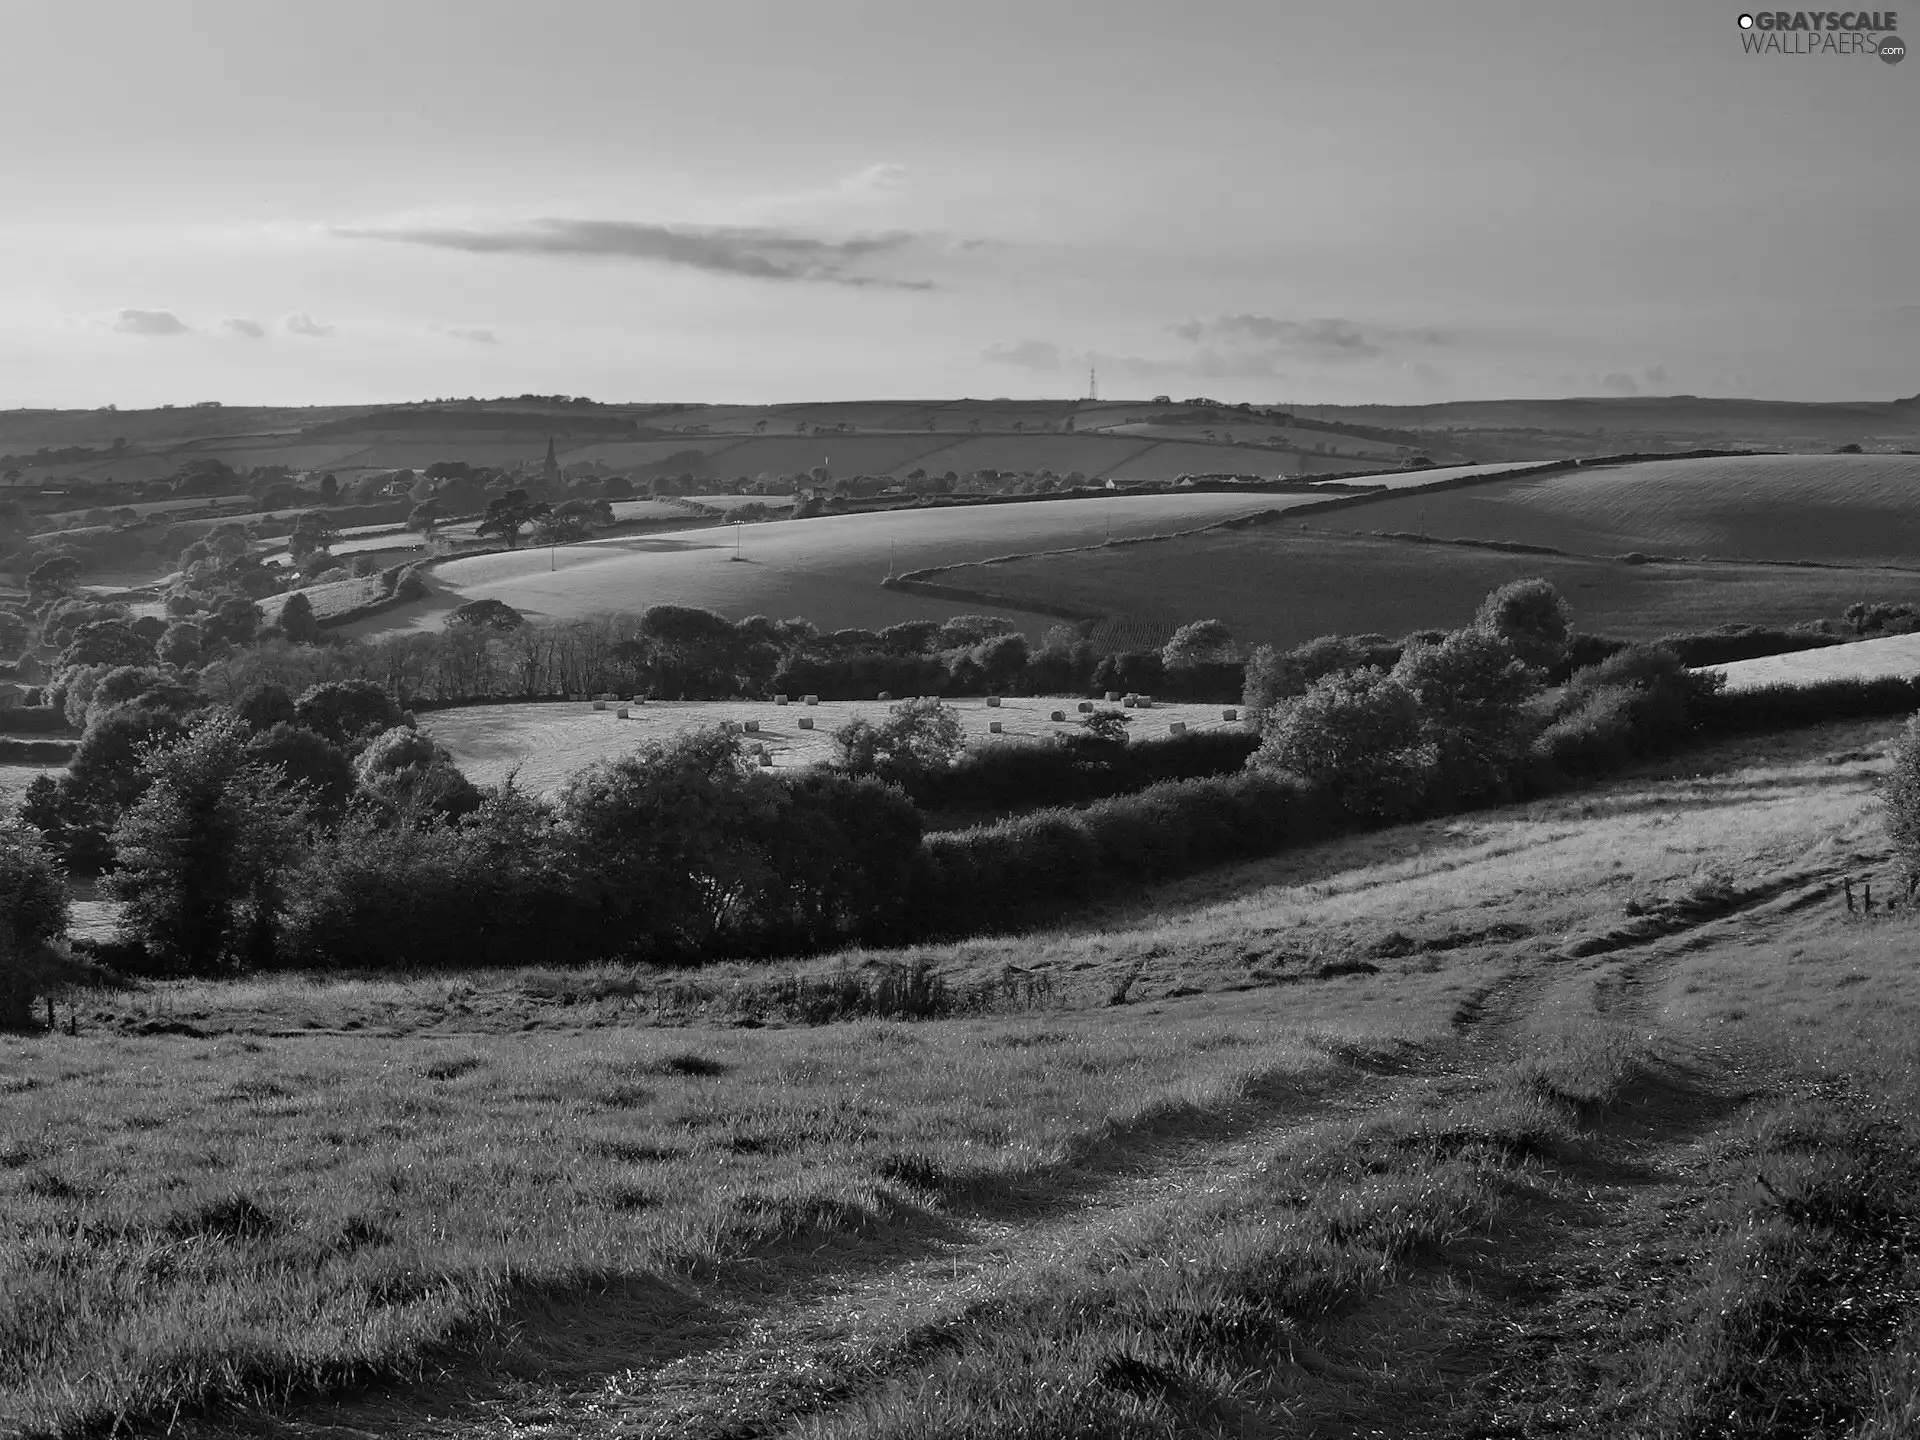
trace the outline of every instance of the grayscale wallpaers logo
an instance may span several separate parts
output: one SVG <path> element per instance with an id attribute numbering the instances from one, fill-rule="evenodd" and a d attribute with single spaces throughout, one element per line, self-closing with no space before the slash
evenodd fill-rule
<path id="1" fill-rule="evenodd" d="M 1876 58 L 1890 65 L 1899 63 L 1907 53 L 1904 43 L 1896 33 L 1899 13 L 1894 11 L 1769 11 L 1740 14 L 1738 22 L 1744 50 L 1750 54 L 1809 55 L 1813 54 L 1860 55 Z"/>

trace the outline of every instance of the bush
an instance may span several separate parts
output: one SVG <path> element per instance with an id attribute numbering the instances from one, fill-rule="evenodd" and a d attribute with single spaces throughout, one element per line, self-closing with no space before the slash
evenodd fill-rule
<path id="1" fill-rule="evenodd" d="M 1503 796 L 1509 791 L 1527 747 L 1527 725 L 1522 706 L 1538 692 L 1537 674 L 1521 662 L 1504 639 L 1484 631 L 1469 629 L 1450 634 L 1437 643 L 1415 642 L 1408 646 L 1390 676 L 1413 694 L 1419 709 L 1421 742 L 1434 752 L 1431 800 L 1451 805 Z"/>
<path id="2" fill-rule="evenodd" d="M 278 769 L 290 785 L 305 787 L 318 818 L 330 821 L 339 819 L 355 790 L 354 766 L 345 751 L 311 730 L 283 721 L 254 732 L 246 742 L 247 754 L 260 765 Z"/>
<path id="3" fill-rule="evenodd" d="M 833 733 L 839 766 L 853 775 L 869 775 L 909 784 L 949 767 L 962 748 L 965 735 L 957 713 L 936 699 L 929 697 L 896 703 L 887 719 L 877 726 L 856 718 Z"/>
<path id="4" fill-rule="evenodd" d="M 383 732 L 370 743 L 355 762 L 354 771 L 363 794 L 393 817 L 414 825 L 430 819 L 457 819 L 480 808 L 482 794 L 458 768 L 445 746 L 414 729 L 399 726 Z"/>
<path id="5" fill-rule="evenodd" d="M 1920 715 L 1910 719 L 1890 750 L 1891 767 L 1879 795 L 1881 817 L 1895 854 L 1909 883 L 1920 876 Z"/>
<path id="6" fill-rule="evenodd" d="M 66 931 L 69 903 L 65 883 L 39 836 L 31 827 L 17 822 L 0 823 L 0 1030 L 26 1030 L 34 1025 L 34 1001 L 49 971 L 47 943 Z"/>

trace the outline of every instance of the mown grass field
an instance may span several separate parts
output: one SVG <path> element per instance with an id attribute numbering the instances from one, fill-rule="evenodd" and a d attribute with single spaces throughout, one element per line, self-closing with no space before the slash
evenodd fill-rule
<path id="1" fill-rule="evenodd" d="M 1760 1434 L 1899 1435 L 1914 1417 L 1913 1107 L 1919 991 L 1906 916 L 1846 914 L 1837 879 L 1890 876 L 1869 799 L 1893 725 L 1885 721 L 1727 743 L 1580 794 L 1357 838 L 1200 876 L 1021 938 L 694 973 L 557 972 L 165 982 L 63 1000 L 77 1031 L 8 1042 L 0 1057 L 0 1430 L 73 1436 L 137 1417 L 182 1434 L 970 1436 L 1240 1434 Z M 944 983 L 944 1018 L 798 1024 L 810 996 L 874 992 L 883 967 L 922 960 Z"/>
<path id="2" fill-rule="evenodd" d="M 1419 628 L 1465 625 L 1488 590 L 1514 579 L 1545 577 L 1567 598 L 1580 629 L 1635 639 L 1727 623 L 1785 623 L 1836 614 L 1856 600 L 1920 599 L 1920 574 L 1889 568 L 1815 568 L 1734 563 L 1629 565 L 1618 561 L 1528 554 L 1333 533 L 1374 510 L 1368 505 L 1312 517 L 1312 531 L 1281 523 L 999 563 L 956 566 L 929 577 L 939 583 L 1004 596 L 1008 602 L 1073 606 L 1110 615 L 1136 646 L 1162 643 L 1178 625 L 1196 618 L 1219 617 L 1244 643 L 1296 644 L 1323 634 L 1374 632 L 1397 636 Z"/>
<path id="3" fill-rule="evenodd" d="M 1332 522 L 1337 528 L 1380 532 L 1403 531 L 1544 545 L 1583 554 L 1614 555 L 1635 551 L 1654 554 L 1912 567 L 1920 556 L 1920 457 L 1903 455 L 1764 455 L 1748 457 L 1653 461 L 1472 486 L 1451 492 L 1382 501 L 1347 512 Z"/>
<path id="4" fill-rule="evenodd" d="M 594 762 L 631 753 L 651 741 L 662 741 L 699 726 L 753 721 L 760 729 L 742 739 L 766 746 L 777 768 L 804 767 L 832 757 L 832 732 L 856 717 L 878 724 L 887 717 L 889 701 L 825 701 L 806 707 L 796 695 L 785 708 L 768 701 L 652 701 L 629 708 L 629 719 L 618 719 L 616 702 L 603 712 L 578 702 L 471 706 L 421 714 L 420 728 L 448 747 L 464 772 L 478 784 L 496 784 L 512 772 L 522 789 L 545 794 L 557 790 L 573 773 Z M 969 744 L 1035 742 L 1076 728 L 1078 698 L 1008 697 L 995 709 L 980 698 L 958 698 L 945 702 L 959 714 Z M 1223 719 L 1225 706 L 1157 703 L 1151 709 L 1125 712 L 1133 717 L 1132 738 L 1164 738 L 1175 723 L 1194 731 L 1243 728 Z M 1069 718 L 1056 724 L 1049 717 L 1057 710 Z M 802 717 L 814 720 L 811 730 L 798 727 Z M 997 736 L 988 727 L 996 721 L 1004 727 Z"/>
<path id="5" fill-rule="evenodd" d="M 669 603 L 706 607 L 736 619 L 753 614 L 808 617 L 824 630 L 848 627 L 875 628 L 906 620 L 944 618 L 970 607 L 880 588 L 888 574 L 999 555 L 1099 543 L 1110 529 L 1115 539 L 1177 532 L 1236 516 L 1303 503 L 1315 496 L 1188 493 L 829 516 L 762 526 L 716 526 L 654 537 L 616 538 L 563 548 L 555 556 L 540 548 L 448 561 L 429 572 L 432 598 L 383 613 L 347 628 L 356 635 L 439 625 L 447 611 L 478 598 L 498 598 L 531 618 L 562 618 Z M 1004 607 L 980 606 L 981 611 L 1008 616 L 1036 639 L 1057 620 Z"/>
<path id="6" fill-rule="evenodd" d="M 1841 679 L 1869 680 L 1920 676 L 1920 635 L 1903 635 L 1860 641 L 1816 650 L 1761 657 L 1708 668 L 1727 675 L 1727 689 L 1737 691 L 1771 685 L 1806 685 Z"/>

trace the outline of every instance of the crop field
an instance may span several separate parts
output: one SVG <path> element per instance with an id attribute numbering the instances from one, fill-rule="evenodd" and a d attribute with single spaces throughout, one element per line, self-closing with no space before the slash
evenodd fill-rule
<path id="1" fill-rule="evenodd" d="M 1135 893 L 1061 927 L 1001 939 L 694 972 L 611 969 L 145 982 L 63 996 L 59 1030 L 1 1048 L 0 1432 L 448 1436 L 452 1435 L 1138 1437 L 1178 1434 L 1832 1434 L 1877 1440 L 1911 1432 L 1917 1343 L 1908 1250 L 1920 989 L 1913 917 L 1848 913 L 1838 883 L 1893 876 L 1871 802 L 1894 721 L 1724 742 L 1573 795 L 1354 837 Z M 922 964 L 936 980 L 916 1020 L 860 1012 L 891 966 Z"/>
<path id="2" fill-rule="evenodd" d="M 1383 472 L 1357 482 L 1391 491 L 1418 490 L 1435 485 L 1474 477 L 1502 475 L 1514 470 L 1531 468 L 1541 463 L 1537 461 L 1504 461 L 1484 464 L 1426 468 L 1405 471 Z M 1374 511 L 1369 507 L 1364 513 L 1370 517 Z"/>
<path id="3" fill-rule="evenodd" d="M 1842 564 L 1920 565 L 1920 457 L 1896 455 L 1775 455 L 1643 462 L 1501 481 L 1445 493 L 1380 501 L 1353 510 L 1339 520 L 1340 528 L 1522 542 L 1587 554 L 1642 553 Z"/>
<path id="4" fill-rule="evenodd" d="M 1843 679 L 1861 680 L 1920 677 L 1920 635 L 1911 634 L 1870 639 L 1808 651 L 1761 657 L 1707 668 L 1726 674 L 1729 690 L 1742 690 L 1777 684 L 1804 685 Z"/>
<path id="5" fill-rule="evenodd" d="M 944 618 L 964 609 L 1006 615 L 1036 638 L 1057 621 L 1009 606 L 967 605 L 882 589 L 887 574 L 1008 554 L 1101 543 L 1110 526 L 1114 538 L 1173 533 L 1241 515 L 1303 503 L 1314 496 L 1189 493 L 1080 500 L 1058 500 L 836 516 L 741 527 L 720 525 L 662 535 L 609 539 L 563 548 L 555 555 L 541 549 L 455 559 L 439 564 L 427 575 L 433 596 L 356 623 L 348 632 L 362 636 L 392 629 L 437 626 L 449 610 L 478 597 L 498 598 L 528 616 L 560 618 L 669 603 L 705 607 L 738 619 L 755 613 L 807 617 L 823 628 L 875 628 L 905 620 Z"/>
<path id="6" fill-rule="evenodd" d="M 618 701 L 599 712 L 581 702 L 485 705 L 422 713 L 419 727 L 448 748 L 464 772 L 479 785 L 497 784 L 513 772 L 521 788 L 545 794 L 555 791 L 575 772 L 597 761 L 628 755 L 650 741 L 663 741 L 700 726 L 754 722 L 759 730 L 741 738 L 766 746 L 777 768 L 806 767 L 832 758 L 831 732 L 856 717 L 878 724 L 888 716 L 889 701 L 825 701 L 806 707 L 797 695 L 784 708 L 769 701 L 652 701 L 629 707 L 628 719 L 617 718 Z M 946 701 L 959 715 L 969 744 L 1032 743 L 1075 728 L 1079 698 L 1007 697 L 997 709 L 978 697 Z M 1244 728 L 1223 719 L 1224 707 L 1156 701 L 1151 709 L 1129 711 L 1132 738 L 1163 738 L 1177 722 L 1194 732 Z M 1057 710 L 1070 718 L 1057 724 L 1049 716 Z M 812 730 L 799 728 L 803 717 L 815 722 Z M 988 729 L 996 720 L 1004 727 L 998 736 Z"/>
<path id="7" fill-rule="evenodd" d="M 1312 532 L 1280 523 L 995 563 L 953 566 L 928 577 L 936 583 L 995 594 L 1009 603 L 1072 606 L 1128 619 L 1142 643 L 1161 643 L 1180 623 L 1218 617 L 1245 643 L 1295 644 L 1324 634 L 1378 632 L 1394 637 L 1415 629 L 1464 625 L 1488 590 L 1513 579 L 1543 577 L 1562 591 L 1580 629 L 1636 639 L 1726 623 L 1779 624 L 1836 614 L 1856 600 L 1920 600 L 1920 575 L 1889 568 L 1811 568 L 1718 562 L 1631 565 L 1612 560 L 1502 553 L 1493 549 L 1323 533 L 1320 525 L 1343 525 L 1369 507 L 1314 517 Z"/>

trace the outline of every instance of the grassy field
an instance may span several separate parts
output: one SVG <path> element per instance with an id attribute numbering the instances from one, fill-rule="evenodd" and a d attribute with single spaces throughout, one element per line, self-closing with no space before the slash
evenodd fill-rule
<path id="1" fill-rule="evenodd" d="M 1011 553 L 1099 543 L 1110 527 L 1114 538 L 1171 533 L 1262 510 L 1283 509 L 1314 496 L 1193 493 L 1025 503 L 818 518 L 738 529 L 721 525 L 663 536 L 604 540 L 562 549 L 556 557 L 541 549 L 452 560 L 429 573 L 432 597 L 350 626 L 352 634 L 437 626 L 448 611 L 475 598 L 498 598 L 528 616 L 559 618 L 668 603 L 706 607 L 737 619 L 754 613 L 807 617 L 826 630 L 848 627 L 876 628 L 903 620 L 945 618 L 956 612 L 955 604 L 879 588 L 887 574 Z M 1013 619 L 1036 638 L 1057 621 L 1037 614 L 980 606 Z M 742 563 L 732 562 L 738 542 Z"/>
<path id="2" fill-rule="evenodd" d="M 1146 892 L 1055 931 L 950 947 L 674 974 L 551 971 L 152 984 L 63 1000 L 75 1028 L 0 1049 L 0 1431 L 96 1434 L 135 1417 L 185 1435 L 1058 1436 L 1202 1434 L 1907 1434 L 1914 1400 L 1912 1107 L 1919 992 L 1906 916 L 1847 914 L 1836 881 L 1890 876 L 1868 800 L 1892 723 L 1731 742 L 1581 794 L 1351 839 Z M 827 996 L 876 998 L 887 966 L 930 965 L 924 1019 L 799 1023 Z"/>
<path id="3" fill-rule="evenodd" d="M 887 702 L 823 701 L 815 706 L 803 706 L 796 695 L 788 707 L 756 701 L 654 701 L 630 708 L 628 720 L 617 719 L 617 704 L 599 712 L 582 703 L 507 704 L 466 707 L 422 714 L 419 726 L 449 748 L 465 773 L 478 784 L 496 784 L 513 771 L 522 789 L 550 793 L 586 764 L 627 754 L 649 741 L 664 740 L 697 726 L 752 721 L 761 728 L 745 739 L 766 745 L 778 769 L 816 764 L 832 756 L 831 732 L 855 717 L 881 722 L 890 708 Z M 977 697 L 946 701 L 958 713 L 970 744 L 1040 740 L 1077 723 L 1076 698 L 1009 697 L 996 709 Z M 1224 707 L 1156 702 L 1151 710 L 1132 711 L 1132 737 L 1166 737 L 1172 724 L 1183 723 L 1192 731 L 1242 728 L 1223 719 Z M 1071 718 L 1062 724 L 1049 719 L 1056 710 Z M 800 718 L 813 718 L 814 729 L 799 729 Z M 987 728 L 996 720 L 1004 726 L 999 737 Z"/>
<path id="4" fill-rule="evenodd" d="M 1279 523 L 1009 562 L 953 566 L 930 577 L 938 583 L 997 594 L 1013 604 L 1035 602 L 1105 612 L 1139 645 L 1162 643 L 1177 625 L 1196 618 L 1218 617 L 1243 641 L 1292 645 L 1324 634 L 1378 632 L 1395 637 L 1417 628 L 1464 625 L 1489 589 L 1516 578 L 1545 577 L 1568 599 L 1580 629 L 1632 638 L 1708 628 L 1721 623 L 1783 623 L 1836 614 L 1853 601 L 1920 598 L 1920 577 L 1905 570 L 1813 568 L 1727 563 L 1630 565 L 1609 560 L 1504 553 L 1496 550 L 1328 533 L 1321 528 L 1372 513 L 1372 505 L 1313 518 L 1312 532 Z M 1470 488 L 1433 497 L 1478 493 Z"/>
<path id="5" fill-rule="evenodd" d="M 1446 537 L 1507 540 L 1605 556 L 1631 552 L 1849 564 L 1913 565 L 1920 554 L 1920 457 L 1900 455 L 1773 455 L 1647 462 L 1496 482 L 1446 493 L 1388 500 L 1351 510 L 1334 522 L 1339 528 L 1380 532 L 1415 531 Z"/>
<path id="6" fill-rule="evenodd" d="M 1727 675 L 1728 690 L 1742 690 L 1777 684 L 1806 685 L 1834 679 L 1857 679 L 1912 678 L 1920 675 L 1920 635 L 1901 635 L 1861 641 L 1809 651 L 1761 657 L 1709 668 Z"/>

